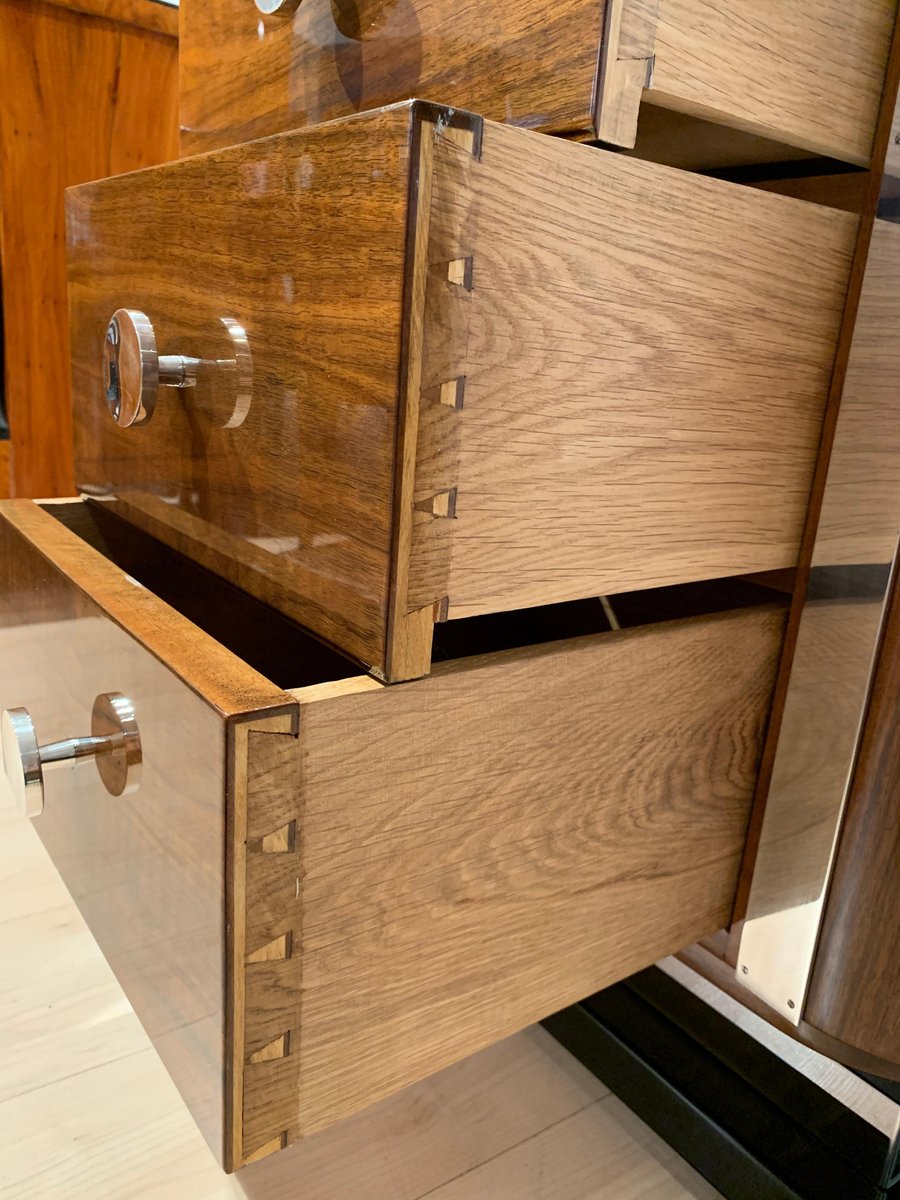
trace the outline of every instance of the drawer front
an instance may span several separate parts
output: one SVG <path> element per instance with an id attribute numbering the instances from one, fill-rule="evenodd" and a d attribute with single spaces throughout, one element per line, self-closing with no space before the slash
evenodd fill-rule
<path id="1" fill-rule="evenodd" d="M 244 995 L 243 1140 L 240 1161 L 269 1152 L 375 1101 L 728 924 L 783 630 L 782 610 L 763 607 L 486 656 L 437 667 L 428 679 L 389 689 L 367 679 L 296 692 L 301 707 L 299 782 L 294 792 L 261 775 L 248 787 L 247 842 L 235 841 L 235 875 L 246 879 L 247 915 L 243 959 L 235 955 L 234 991 Z"/>
<path id="2" fill-rule="evenodd" d="M 476 110 L 491 118 L 587 137 L 591 135 L 593 91 L 606 0 L 561 0 L 550 6 L 516 0 L 492 0 L 491 5 L 443 4 L 435 0 L 302 0 L 288 0 L 272 16 L 263 16 L 253 0 L 194 0 L 181 7 L 180 67 L 182 152 L 196 153 L 421 96 L 452 106 Z"/>
<path id="3" fill-rule="evenodd" d="M 118 691 L 132 702 L 141 743 L 141 761 L 136 790 L 115 797 L 108 792 L 93 761 L 44 769 L 44 809 L 34 825 L 95 937 L 215 1153 L 222 1158 L 224 1129 L 225 1011 L 226 795 L 233 782 L 234 767 L 228 765 L 231 719 L 225 706 L 229 688 L 249 705 L 289 699 L 263 683 L 208 639 L 47 515 L 26 502 L 2 505 L 0 526 L 0 709 L 27 707 L 40 744 L 91 734 L 94 697 Z M 215 686 L 215 674 L 235 667 L 225 688 Z M 186 678 L 176 666 L 187 655 L 195 664 Z"/>
<path id="4" fill-rule="evenodd" d="M 549 7 L 534 0 L 496 0 L 490 5 L 439 4 L 436 0 L 302 0 L 284 0 L 275 12 L 264 16 L 253 0 L 184 0 L 181 10 L 181 97 L 183 150 L 191 154 L 420 96 L 480 112 L 492 120 L 634 147 L 642 102 L 658 105 L 817 154 L 868 164 L 896 8 L 896 0 L 859 0 L 850 7 L 839 0 L 761 0 L 749 10 L 743 0 L 564 0 Z"/>
<path id="5" fill-rule="evenodd" d="M 856 221 L 848 214 L 676 171 L 415 103 L 76 189 L 68 199 L 78 479 L 81 490 L 113 500 L 124 516 L 295 619 L 391 682 L 428 674 L 435 621 L 795 565 L 849 270 Z M 148 314 L 160 355 L 202 358 L 194 388 L 162 387 L 149 423 L 122 429 L 106 410 L 102 360 L 108 321 L 122 305 Z M 235 425 L 236 351 L 223 349 L 223 314 L 247 334 L 253 375 Z M 283 269 L 270 268 L 273 245 Z"/>

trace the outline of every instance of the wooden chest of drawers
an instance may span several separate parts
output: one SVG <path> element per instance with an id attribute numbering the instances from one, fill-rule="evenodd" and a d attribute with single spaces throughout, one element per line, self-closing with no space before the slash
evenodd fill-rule
<path id="1" fill-rule="evenodd" d="M 0 505 L 0 704 L 28 709 L 41 742 L 85 733 L 96 694 L 118 691 L 131 700 L 143 748 L 138 790 L 114 798 L 90 761 L 69 772 L 47 772 L 45 809 L 34 824 L 214 1150 L 230 1169 L 347 1114 L 722 926 L 728 920 L 783 626 L 783 610 L 770 604 L 444 662 L 425 680 L 393 688 L 346 674 L 347 664 L 246 598 L 90 502 L 34 505 L 16 500 Z M 163 594 L 200 619 L 210 634 L 165 602 Z"/>
<path id="2" fill-rule="evenodd" d="M 491 4 L 406 0 L 285 0 L 266 16 L 252 0 L 183 0 L 181 7 L 182 144 L 187 153 L 215 148 L 419 96 L 475 110 L 487 117 L 582 139 L 598 138 L 621 146 L 634 146 L 641 100 L 852 163 L 868 163 L 896 6 L 895 0 L 817 0 L 560 0 L 551 6 L 534 0 L 492 0 Z"/>
<path id="3" fill-rule="evenodd" d="M 528 133 L 434 106 L 411 103 L 72 190 L 68 207 L 77 484 L 142 528 L 291 616 L 389 681 L 428 673 L 434 622 L 600 595 L 794 566 L 847 280 L 855 221 L 850 215 Z M 195 363 L 195 387 L 163 387 L 149 423 L 122 429 L 109 414 L 103 363 L 108 322 L 120 308 L 143 313 L 161 357 Z"/>

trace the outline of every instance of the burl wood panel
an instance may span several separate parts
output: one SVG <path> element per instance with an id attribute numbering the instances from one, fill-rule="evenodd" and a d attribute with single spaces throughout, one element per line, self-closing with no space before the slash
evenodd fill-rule
<path id="1" fill-rule="evenodd" d="M 757 0 L 750 6 L 743 0 L 610 0 L 609 33 L 602 54 L 597 117 L 599 137 L 618 145 L 634 146 L 641 100 L 849 162 L 869 164 L 897 5 L 895 0 L 862 0 L 849 6 L 841 0 Z"/>
<path id="2" fill-rule="evenodd" d="M 900 875 L 897 870 L 898 834 L 900 827 L 900 574 L 895 574 L 856 767 L 853 776 L 804 1015 L 810 1025 L 844 1044 L 890 1064 L 890 1074 L 895 1078 L 900 1066 L 900 958 L 897 953 L 896 914 L 900 909 Z"/>
<path id="3" fill-rule="evenodd" d="M 0 110 L 0 203 L 6 396 L 14 456 L 13 495 L 52 496 L 73 494 L 71 393 L 65 256 L 64 189 L 69 185 L 177 157 L 177 40 L 133 26 L 139 11 L 162 8 L 148 0 L 103 4 L 104 18 L 33 0 L 0 0 L 0 73 L 4 81 Z"/>
<path id="4" fill-rule="evenodd" d="M 291 759 L 287 740 L 269 750 L 269 764 L 248 786 L 246 980 L 247 1041 L 244 1050 L 243 1157 L 269 1152 L 362 1107 L 723 925 L 730 911 L 783 627 L 782 610 L 767 607 L 576 640 L 439 666 L 427 680 L 392 689 L 364 679 L 300 691 L 299 792 L 291 795 L 277 766 L 278 752 Z"/>
<path id="5" fill-rule="evenodd" d="M 433 175 L 431 271 L 426 299 L 426 341 L 408 609 L 443 600 L 450 618 L 585 596 L 795 566 L 850 268 L 856 221 L 851 215 L 485 122 L 481 161 L 447 138 L 438 138 Z M 471 260 L 472 290 L 452 286 L 440 270 L 450 243 Z M 455 376 L 465 381 L 461 404 L 436 385 Z M 450 495 L 451 519 L 437 506 Z"/>
<path id="6" fill-rule="evenodd" d="M 229 724 L 246 710 L 291 713 L 292 701 L 45 513 L 25 500 L 0 504 L 0 708 L 27 706 L 42 742 L 89 734 L 94 696 L 116 689 L 134 701 L 142 741 L 142 774 L 138 791 L 115 799 L 107 793 L 92 762 L 45 774 L 46 807 L 34 824 L 93 933 L 214 1152 L 223 1160 L 225 921 L 226 738 Z"/>
<path id="7" fill-rule="evenodd" d="M 410 108 L 401 107 L 286 138 L 275 138 L 69 192 L 68 213 L 77 482 L 88 491 L 113 490 L 128 517 L 159 536 L 182 539 L 214 567 L 370 666 L 384 663 L 407 231 Z M 236 318 L 247 332 L 253 358 L 252 400 L 246 420 L 237 428 L 225 428 L 234 399 L 219 375 L 185 393 L 163 387 L 155 415 L 147 428 L 118 429 L 105 407 L 100 374 L 105 327 L 116 308 L 141 308 L 154 324 L 159 351 L 222 360 L 232 352 L 220 318 Z"/>
<path id="8" fill-rule="evenodd" d="M 79 486 L 113 498 L 124 516 L 271 603 L 392 682 L 428 673 L 433 615 L 451 618 L 606 593 L 794 566 L 857 224 L 851 215 L 663 168 L 417 102 L 253 143 L 72 192 L 69 223 Z M 245 424 L 225 429 L 234 402 L 227 370 L 184 393 L 162 388 L 156 414 L 146 428 L 118 430 L 105 408 L 101 379 L 101 347 L 107 320 L 120 305 L 144 308 L 156 326 L 159 351 L 221 359 L 229 353 L 219 319 L 229 315 L 246 327 L 253 354 L 252 399 Z"/>
<path id="9" fill-rule="evenodd" d="M 416 96 L 479 112 L 488 117 L 588 137 L 593 133 L 592 106 L 605 0 L 559 0 L 550 6 L 513 0 L 494 0 L 489 4 L 448 4 L 441 0 L 307 0 L 290 16 L 263 17 L 251 0 L 189 0 L 181 5 L 181 111 L 183 152 L 195 153 L 401 101 Z"/>

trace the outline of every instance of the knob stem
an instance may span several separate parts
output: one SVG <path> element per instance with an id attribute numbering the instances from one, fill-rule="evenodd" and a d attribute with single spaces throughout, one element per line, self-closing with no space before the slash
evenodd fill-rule
<path id="1" fill-rule="evenodd" d="M 38 747 L 38 753 L 42 767 L 95 757 L 100 754 L 113 752 L 117 748 L 115 737 L 85 737 L 64 739 Z M 122 741 L 121 735 L 117 741 Z"/>
<path id="2" fill-rule="evenodd" d="M 179 388 L 186 388 L 196 386 L 198 370 L 204 364 L 202 359 L 177 355 L 165 355 L 158 358 L 159 375 L 159 384 Z"/>

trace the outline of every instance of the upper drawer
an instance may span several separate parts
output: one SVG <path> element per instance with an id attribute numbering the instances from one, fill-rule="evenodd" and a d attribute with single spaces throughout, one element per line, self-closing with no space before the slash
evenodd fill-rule
<path id="1" fill-rule="evenodd" d="M 20 501 L 0 504 L 0 708 L 27 706 L 41 744 L 90 733 L 95 696 L 120 691 L 132 704 L 144 758 L 136 790 L 113 796 L 90 760 L 71 771 L 46 771 L 44 810 L 34 824 L 215 1152 L 231 1168 L 328 1124 L 722 927 L 729 919 L 783 628 L 783 611 L 771 604 L 474 655 L 440 664 L 428 679 L 391 688 L 357 675 L 290 624 L 94 504 L 35 505 Z M 621 623 L 634 622 L 645 595 L 615 604 Z M 579 629 L 608 629 L 597 601 Z M 656 598 L 657 622 L 678 599 Z M 221 642 L 186 618 L 188 611 Z M 560 616 L 558 633 L 575 630 Z"/>
<path id="2" fill-rule="evenodd" d="M 428 673 L 433 621 L 795 565 L 854 241 L 855 217 L 831 210 L 413 103 L 74 189 L 68 207 L 77 484 L 86 493 L 113 499 L 128 518 L 291 616 L 390 681 Z M 148 416 L 147 424 L 121 427 L 109 412 L 109 392 Z M 143 314 L 107 327 L 120 308 Z M 159 377 L 196 385 L 157 388 Z"/>
<path id="3" fill-rule="evenodd" d="M 634 146 L 641 100 L 818 153 L 857 163 L 868 164 L 897 0 L 856 0 L 852 4 L 803 0 L 562 0 L 550 5 L 534 0 L 492 0 L 491 4 L 436 3 L 432 0 L 216 0 L 183 0 L 181 7 L 181 112 L 184 149 L 188 152 L 211 149 L 423 95 L 483 113 L 486 117 L 555 133 Z"/>

